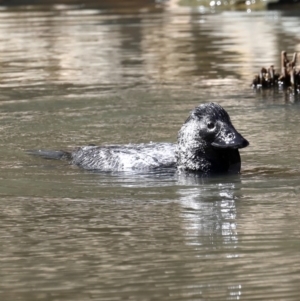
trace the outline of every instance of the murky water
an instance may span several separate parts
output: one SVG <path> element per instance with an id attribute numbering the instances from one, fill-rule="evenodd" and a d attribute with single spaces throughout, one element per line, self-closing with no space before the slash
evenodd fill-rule
<path id="1" fill-rule="evenodd" d="M 204 13 L 196 7 L 178 6 L 172 1 L 165 4 L 113 9 L 107 4 L 98 9 L 59 5 L 48 7 L 3 7 L 0 11 L 0 129 L 1 133 L 0 146 L 0 300 L 7 300 L 286 300 L 300 300 L 300 211 L 299 203 L 300 181 L 300 98 L 281 91 L 256 92 L 248 88 L 253 76 L 262 66 L 279 65 L 279 53 L 284 49 L 290 53 L 300 50 L 299 32 L 300 14 L 276 11 Z M 65 163 L 30 157 L 23 151 L 35 148 L 66 149 L 91 143 L 97 144 L 160 141 L 174 142 L 179 128 L 192 108 L 207 101 L 219 102 L 228 111 L 236 127 L 252 144 L 241 152 L 243 170 L 241 176 L 206 179 L 180 178 L 166 174 L 97 174 L 81 170 Z"/>

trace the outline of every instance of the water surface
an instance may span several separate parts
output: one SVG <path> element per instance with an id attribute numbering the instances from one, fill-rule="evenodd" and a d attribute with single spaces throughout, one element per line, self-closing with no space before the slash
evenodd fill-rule
<path id="1" fill-rule="evenodd" d="M 171 2 L 129 9 L 103 7 L 86 9 L 76 6 L 44 6 L 3 7 L 0 11 L 0 84 L 1 88 L 0 103 L 0 253 L 0 300 L 277 300 L 299 300 L 300 264 L 299 253 L 300 223 L 299 197 L 300 185 L 300 168 L 299 140 L 300 112 L 299 97 L 280 90 L 254 91 L 248 85 L 262 66 L 279 65 L 279 54 L 283 49 L 290 53 L 300 50 L 299 34 L 300 18 L 296 13 L 273 11 L 244 12 L 228 11 L 214 13 L 195 7 L 179 6 Z M 168 174 L 102 174 L 84 171 L 64 163 L 27 156 L 25 149 L 68 149 L 91 143 L 137 143 L 153 141 L 175 142 L 178 130 L 192 108 L 207 101 L 218 102 L 228 111 L 236 128 L 250 141 L 250 147 L 241 150 L 242 172 L 240 176 L 205 179 L 186 178 Z"/>

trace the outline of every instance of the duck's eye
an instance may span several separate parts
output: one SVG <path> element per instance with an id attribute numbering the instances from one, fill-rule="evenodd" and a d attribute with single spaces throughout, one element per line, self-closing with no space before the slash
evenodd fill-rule
<path id="1" fill-rule="evenodd" d="M 215 126 L 216 125 L 212 122 L 208 122 L 207 125 L 208 129 L 213 129 Z"/>

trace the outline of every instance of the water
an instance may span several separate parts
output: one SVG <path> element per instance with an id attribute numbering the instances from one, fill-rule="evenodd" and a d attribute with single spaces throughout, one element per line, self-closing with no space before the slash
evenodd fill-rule
<path id="1" fill-rule="evenodd" d="M 130 10 L 123 6 L 82 7 L 61 5 L 47 6 L 2 7 L 0 14 L 0 87 L 0 154 L 0 295 L 2 300 L 268 300 L 300 300 L 299 219 L 300 164 L 299 144 L 300 98 L 281 91 L 253 91 L 248 85 L 262 66 L 279 65 L 279 54 L 283 49 L 290 53 L 300 50 L 298 35 L 300 20 L 298 12 L 262 11 L 248 13 L 241 11 L 212 13 L 195 7 L 179 6 L 173 2 L 135 6 Z M 219 102 L 228 111 L 235 126 L 251 144 L 248 148 L 241 150 L 242 172 L 241 176 L 198 179 L 179 177 L 168 174 L 98 174 L 84 171 L 65 163 L 27 156 L 24 150 L 38 148 L 67 149 L 91 143 L 97 144 L 160 141 L 175 142 L 178 130 L 192 108 L 207 101 Z"/>

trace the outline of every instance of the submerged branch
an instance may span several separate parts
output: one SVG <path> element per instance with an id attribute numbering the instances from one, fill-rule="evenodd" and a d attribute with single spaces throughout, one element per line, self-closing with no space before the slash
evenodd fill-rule
<path id="1" fill-rule="evenodd" d="M 252 83 L 252 87 L 257 88 L 263 88 L 282 87 L 287 89 L 295 94 L 300 92 L 300 71 L 297 67 L 297 53 L 294 53 L 291 61 L 290 62 L 285 51 L 281 51 L 281 74 L 276 73 L 274 66 L 272 65 L 267 69 L 263 67 L 259 73 L 255 76 Z"/>

